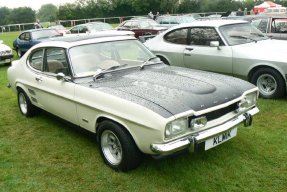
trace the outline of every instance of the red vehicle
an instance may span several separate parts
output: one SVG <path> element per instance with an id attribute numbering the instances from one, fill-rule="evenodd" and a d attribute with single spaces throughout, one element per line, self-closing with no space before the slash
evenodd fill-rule
<path id="1" fill-rule="evenodd" d="M 123 30 L 132 31 L 135 33 L 135 37 L 138 38 L 141 36 L 150 35 L 155 35 L 167 29 L 166 27 L 160 27 L 158 23 L 155 21 L 151 19 L 132 19 L 122 22 L 117 28 L 117 30 Z"/>

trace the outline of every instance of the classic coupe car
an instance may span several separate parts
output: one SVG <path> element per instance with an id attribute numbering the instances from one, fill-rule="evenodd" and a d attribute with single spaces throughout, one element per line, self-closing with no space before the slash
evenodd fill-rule
<path id="1" fill-rule="evenodd" d="M 155 21 L 151 19 L 147 19 L 139 18 L 141 19 L 134 18 L 129 20 L 128 20 L 121 23 L 116 29 L 120 31 L 131 31 L 135 33 L 135 37 L 139 38 L 141 36 L 152 35 L 156 35 L 163 31 L 167 29 L 166 27 L 162 27 Z"/>
<path id="2" fill-rule="evenodd" d="M 256 105 L 258 94 L 258 88 L 248 82 L 235 78 L 207 72 L 168 66 L 164 64 L 133 36 L 108 36 L 98 35 L 96 36 L 82 36 L 41 43 L 33 47 L 19 61 L 14 61 L 8 69 L 8 78 L 10 86 L 17 94 L 19 107 L 22 114 L 28 117 L 35 115 L 39 109 L 43 109 L 87 130 L 96 133 L 100 151 L 105 163 L 115 170 L 126 171 L 135 168 L 140 164 L 142 153 L 156 156 L 168 155 L 183 150 L 194 150 L 201 147 L 207 150 L 216 146 L 236 136 L 237 132 L 236 126 L 243 122 L 245 126 L 251 125 L 252 117 L 259 111 Z"/>
<path id="3" fill-rule="evenodd" d="M 57 31 L 58 30 L 46 28 L 44 29 L 40 28 L 42 29 L 33 29 L 25 31 L 24 31 L 14 40 L 13 44 L 13 48 L 17 53 L 18 57 L 22 57 L 23 54 L 29 49 L 33 46 L 43 41 L 46 41 L 51 38 L 62 36 L 62 34 Z"/>
<path id="4" fill-rule="evenodd" d="M 156 55 L 162 59 L 166 64 L 221 73 L 242 78 L 251 82 L 259 87 L 260 96 L 264 98 L 279 98 L 286 95 L 287 57 L 285 50 L 287 46 L 287 41 L 270 39 L 256 28 L 246 21 L 230 20 L 211 20 L 207 21 L 196 21 L 189 24 L 182 24 L 162 33 L 146 42 L 145 45 Z"/>
<path id="5" fill-rule="evenodd" d="M 0 64 L 10 64 L 12 60 L 13 56 L 12 49 L 8 46 L 2 43 L 4 42 L 1 39 L 0 41 Z"/>
<path id="6" fill-rule="evenodd" d="M 103 31 L 112 30 L 113 28 L 110 24 L 102 22 L 89 22 L 91 23 L 80 24 L 73 27 L 68 31 L 69 34 L 73 34 L 86 33 L 92 33 L 100 31 Z"/>

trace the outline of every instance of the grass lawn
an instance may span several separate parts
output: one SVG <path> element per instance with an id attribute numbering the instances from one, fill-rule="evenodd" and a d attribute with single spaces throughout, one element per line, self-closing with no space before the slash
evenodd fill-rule
<path id="1" fill-rule="evenodd" d="M 102 160 L 93 135 L 82 131 L 44 112 L 33 118 L 26 118 L 20 114 L 17 104 L 16 94 L 6 87 L 7 81 L 6 73 L 8 66 L 0 65 L 0 192 L 22 191 L 81 191 L 157 191 L 212 191 L 271 191 L 287 191 L 287 181 L 287 100 L 264 100 L 260 99 L 258 105 L 261 111 L 254 119 L 253 127 L 249 128 L 239 127 L 237 137 L 211 150 L 192 154 L 186 153 L 166 159 L 156 160 L 147 156 L 139 168 L 128 173 L 115 172 L 105 165 Z M 16 33 L 0 34 L 0 38 L 11 47 L 11 41 L 16 38 Z"/>

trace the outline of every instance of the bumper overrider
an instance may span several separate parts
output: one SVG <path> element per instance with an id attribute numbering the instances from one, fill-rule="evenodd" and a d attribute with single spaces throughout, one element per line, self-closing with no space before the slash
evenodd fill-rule
<path id="1" fill-rule="evenodd" d="M 246 126 L 246 127 L 251 125 L 252 123 L 252 116 L 258 113 L 260 111 L 259 110 L 256 106 L 245 113 L 238 116 L 220 125 L 204 131 L 192 134 L 187 136 L 167 143 L 159 144 L 151 144 L 151 150 L 157 154 L 160 155 L 168 155 L 187 148 L 192 152 L 195 150 L 195 145 L 202 143 L 211 138 L 219 135 L 234 128 L 238 125 L 242 123 Z"/>

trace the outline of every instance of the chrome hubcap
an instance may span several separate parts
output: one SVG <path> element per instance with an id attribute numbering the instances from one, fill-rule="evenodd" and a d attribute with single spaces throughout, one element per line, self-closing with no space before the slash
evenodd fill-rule
<path id="1" fill-rule="evenodd" d="M 275 79 L 272 75 L 266 74 L 264 74 L 260 76 L 259 77 L 257 80 L 257 87 L 258 87 L 260 92 L 264 95 L 270 95 L 274 94 L 275 90 L 276 92 L 277 87 L 277 83 Z"/>
<path id="2" fill-rule="evenodd" d="M 106 130 L 102 133 L 101 138 L 101 146 L 103 153 L 105 157 L 111 164 L 116 165 L 120 164 L 120 163 L 122 159 L 122 148 L 119 140 L 115 134 L 112 131 Z"/>
<path id="3" fill-rule="evenodd" d="M 25 114 L 27 113 L 27 103 L 25 95 L 23 93 L 19 93 L 19 103 L 20 109 L 24 115 Z"/>

